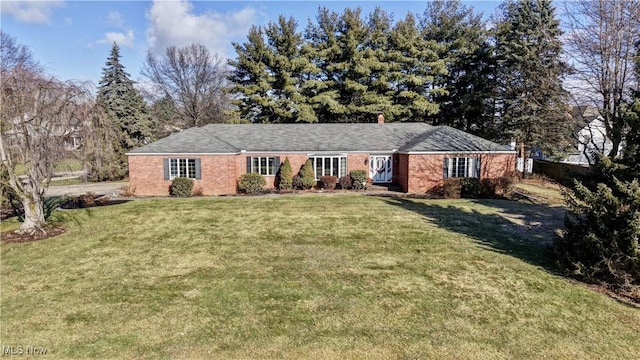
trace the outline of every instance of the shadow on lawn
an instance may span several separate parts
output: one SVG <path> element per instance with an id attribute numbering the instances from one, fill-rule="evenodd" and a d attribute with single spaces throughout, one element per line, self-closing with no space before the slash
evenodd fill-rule
<path id="1" fill-rule="evenodd" d="M 448 201 L 440 201 L 436 200 L 425 203 L 405 198 L 384 198 L 385 202 L 419 214 L 425 217 L 427 221 L 448 230 L 467 235 L 479 243 L 494 251 L 514 256 L 534 265 L 539 266 L 552 273 L 559 274 L 559 270 L 553 261 L 550 248 L 557 233 L 563 227 L 564 211 L 563 207 L 557 207 L 540 204 L 530 204 L 521 202 L 505 200 L 471 200 L 472 205 L 478 204 L 489 208 L 486 213 L 479 211 L 480 207 L 469 206 L 468 202 L 452 203 Z"/>

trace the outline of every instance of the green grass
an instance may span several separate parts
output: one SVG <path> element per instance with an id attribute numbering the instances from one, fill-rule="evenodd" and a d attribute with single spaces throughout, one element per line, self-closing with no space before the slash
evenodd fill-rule
<path id="1" fill-rule="evenodd" d="M 50 183 L 49 182 L 49 186 L 64 186 L 77 185 L 84 184 L 84 183 L 81 177 L 78 177 L 74 178 L 69 178 L 58 180 L 52 179 Z"/>
<path id="2" fill-rule="evenodd" d="M 75 159 L 64 159 L 57 162 L 54 168 L 54 172 L 63 172 L 78 171 L 82 170 L 82 166 L 81 162 Z M 26 174 L 26 170 L 24 164 L 16 164 L 15 170 L 18 175 L 22 175 Z"/>
<path id="3" fill-rule="evenodd" d="M 342 195 L 139 200 L 119 205 L 58 213 L 68 225 L 68 232 L 60 237 L 31 243 L 1 245 L 1 346 L 29 345 L 48 348 L 48 358 L 193 358 L 197 359 L 228 358 L 356 358 L 513 359 L 527 358 L 636 359 L 640 345 L 640 310 L 573 284 L 556 274 L 544 248 L 562 222 L 562 208 L 505 201 L 439 200 L 410 200 Z M 10 221 L 2 224 L 2 231 L 17 227 Z"/>
<path id="4" fill-rule="evenodd" d="M 549 182 L 533 180 L 531 181 L 525 180 L 515 184 L 514 187 L 517 191 L 531 195 L 547 203 L 556 204 L 563 204 L 565 200 L 561 192 L 561 186 Z"/>

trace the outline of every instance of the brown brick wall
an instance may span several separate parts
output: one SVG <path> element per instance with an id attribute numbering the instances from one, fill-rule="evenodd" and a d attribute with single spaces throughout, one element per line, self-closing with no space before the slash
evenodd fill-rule
<path id="1" fill-rule="evenodd" d="M 210 195 L 233 194 L 237 192 L 237 179 L 246 172 L 246 156 L 277 156 L 274 154 L 250 153 L 237 155 L 212 155 L 198 156 L 201 160 L 201 180 L 195 181 L 194 188 L 201 188 L 204 195 Z M 397 164 L 394 160 L 394 174 L 397 174 L 397 181 L 404 191 L 411 193 L 423 193 L 435 186 L 442 184 L 443 176 L 443 160 L 446 155 L 419 155 L 397 154 Z M 137 196 L 165 196 L 169 194 L 170 180 L 164 180 L 163 159 L 168 156 L 134 156 L 129 156 L 129 173 L 130 183 Z M 481 154 L 481 178 L 493 178 L 507 175 L 515 172 L 515 154 Z M 347 171 L 356 170 L 364 170 L 368 172 L 368 166 L 369 154 L 347 154 Z M 295 175 L 307 159 L 307 154 L 287 154 L 279 156 L 282 163 L 288 157 Z M 275 176 L 266 176 L 267 187 L 274 188 Z M 466 157 L 474 155 L 460 154 Z"/>
<path id="2" fill-rule="evenodd" d="M 404 190 L 410 193 L 423 193 L 434 187 L 442 184 L 444 176 L 443 171 L 444 158 L 457 156 L 462 157 L 473 157 L 479 155 L 469 154 L 425 155 L 414 155 L 400 154 L 399 164 L 401 169 L 407 167 L 406 176 L 399 172 L 398 179 L 400 184 Z M 481 178 L 495 178 L 512 174 L 515 170 L 515 154 L 479 154 L 481 161 Z"/>
<path id="3" fill-rule="evenodd" d="M 165 196 L 169 195 L 170 180 L 164 180 L 164 176 L 163 159 L 169 156 L 128 156 L 129 168 L 129 178 L 130 184 L 136 195 L 141 196 Z M 226 175 L 235 173 L 235 156 L 229 155 L 220 155 L 218 156 L 196 156 L 201 159 L 201 180 L 194 181 L 194 189 L 201 188 L 203 195 L 215 195 L 236 193 L 236 184 L 235 179 L 231 179 Z M 195 156 L 186 156 L 182 158 L 194 158 Z M 171 156 L 171 158 L 177 158 L 180 156 Z"/>
<path id="4" fill-rule="evenodd" d="M 350 171 L 357 170 L 362 170 L 366 171 L 367 175 L 369 174 L 369 167 L 368 163 L 370 155 L 365 153 L 364 154 L 358 153 L 353 154 L 347 154 L 347 175 Z"/>

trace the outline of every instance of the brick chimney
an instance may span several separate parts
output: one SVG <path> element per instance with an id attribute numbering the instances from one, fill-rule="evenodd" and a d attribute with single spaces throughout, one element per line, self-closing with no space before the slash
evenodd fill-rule
<path id="1" fill-rule="evenodd" d="M 380 124 L 384 124 L 384 120 L 385 120 L 383 115 L 382 113 L 377 116 L 377 123 Z"/>

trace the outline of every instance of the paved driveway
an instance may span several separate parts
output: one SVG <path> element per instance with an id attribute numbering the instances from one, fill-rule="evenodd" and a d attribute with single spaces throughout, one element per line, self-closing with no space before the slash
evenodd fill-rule
<path id="1" fill-rule="evenodd" d="M 48 196 L 59 196 L 63 195 L 76 196 L 82 195 L 88 192 L 92 192 L 98 195 L 118 196 L 122 187 L 128 185 L 128 182 L 104 182 L 102 183 L 92 183 L 63 186 L 51 186 L 47 189 L 46 194 Z"/>

